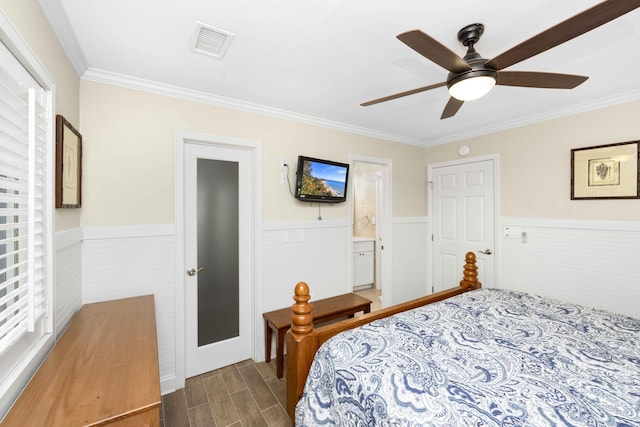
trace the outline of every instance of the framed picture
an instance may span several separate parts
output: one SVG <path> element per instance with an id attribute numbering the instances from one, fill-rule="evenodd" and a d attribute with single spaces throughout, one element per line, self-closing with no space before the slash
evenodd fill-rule
<path id="1" fill-rule="evenodd" d="M 55 208 L 81 208 L 81 203 L 82 152 L 82 136 L 62 115 L 56 115 L 56 169 Z"/>
<path id="2" fill-rule="evenodd" d="M 640 163 L 639 150 L 640 141 L 627 142 L 574 149 L 571 150 L 571 199 L 611 199 L 640 198 L 639 179 L 639 167 Z"/>

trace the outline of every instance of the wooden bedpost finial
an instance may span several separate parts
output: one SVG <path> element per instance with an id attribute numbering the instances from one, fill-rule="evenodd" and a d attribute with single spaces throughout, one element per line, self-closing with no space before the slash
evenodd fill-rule
<path id="1" fill-rule="evenodd" d="M 313 330 L 313 322 L 312 324 L 313 317 L 311 313 L 312 306 L 308 301 L 310 300 L 309 289 L 308 285 L 304 282 L 300 282 L 295 286 L 293 299 L 296 301 L 292 306 L 292 312 L 291 316 L 292 324 L 291 332 L 297 334 L 307 334 Z"/>
<path id="2" fill-rule="evenodd" d="M 475 289 L 481 286 L 480 282 L 478 282 L 477 277 L 478 276 L 476 262 L 476 256 L 474 252 L 467 252 L 465 258 L 466 262 L 464 266 L 463 279 L 460 283 L 460 286 L 466 288 L 471 289 Z"/>
<path id="3" fill-rule="evenodd" d="M 286 334 L 286 363 L 287 412 L 293 423 L 295 419 L 295 406 L 302 395 L 306 379 L 316 351 L 318 347 L 317 335 L 314 334 L 312 308 L 310 303 L 309 286 L 304 282 L 300 282 L 295 286 L 293 298 L 295 302 L 291 307 L 291 327 Z"/>

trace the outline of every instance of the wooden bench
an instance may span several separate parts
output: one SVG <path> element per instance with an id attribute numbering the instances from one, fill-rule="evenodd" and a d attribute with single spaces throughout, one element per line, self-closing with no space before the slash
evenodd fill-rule
<path id="1" fill-rule="evenodd" d="M 371 300 L 365 298 L 353 293 L 350 293 L 320 300 L 312 301 L 313 309 L 313 322 L 318 324 L 341 318 L 349 317 L 353 317 L 355 313 L 362 311 L 366 314 L 370 312 Z M 271 352 L 272 330 L 277 331 L 276 352 L 276 357 L 277 377 L 282 379 L 283 373 L 284 355 L 283 357 L 285 335 L 291 324 L 291 307 L 285 308 L 265 313 L 263 315 L 265 326 L 265 359 L 267 363 L 271 361 Z"/>
<path id="2" fill-rule="evenodd" d="M 144 296 L 84 305 L 74 317 L 69 327 L 54 347 L 7 415 L 2 426 L 104 426 L 114 427 L 147 426 L 159 426 L 161 403 L 154 300 L 153 295 Z"/>

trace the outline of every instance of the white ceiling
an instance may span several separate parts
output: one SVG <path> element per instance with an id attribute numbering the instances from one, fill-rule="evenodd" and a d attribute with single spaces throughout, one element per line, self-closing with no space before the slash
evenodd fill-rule
<path id="1" fill-rule="evenodd" d="M 383 0 L 39 0 L 80 77 L 190 97 L 215 104 L 286 117 L 418 145 L 437 144 L 640 98 L 640 9 L 566 43 L 507 69 L 588 75 L 590 79 L 573 90 L 532 89 L 498 86 L 482 99 L 465 103 L 454 118 L 439 120 L 449 96 L 445 87 L 363 108 L 359 103 L 446 80 L 447 72 L 395 39 L 397 34 L 419 28 L 463 57 L 466 49 L 456 39 L 459 28 L 477 21 L 485 25 L 485 33 L 475 48 L 486 58 L 493 58 L 518 43 L 600 2 L 596 0 L 557 1 L 471 0 L 445 1 L 406 0 L 394 2 Z M 190 50 L 197 21 L 214 26 L 235 34 L 222 61 Z"/>

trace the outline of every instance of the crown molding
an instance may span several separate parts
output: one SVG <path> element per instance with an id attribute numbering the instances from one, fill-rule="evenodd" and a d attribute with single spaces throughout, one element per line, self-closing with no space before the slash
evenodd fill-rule
<path id="1" fill-rule="evenodd" d="M 640 89 L 610 96 L 575 105 L 565 108 L 561 108 L 494 125 L 482 127 L 469 132 L 463 132 L 429 140 L 412 138 L 390 133 L 383 132 L 297 113 L 203 92 L 106 71 L 90 68 L 80 77 L 84 80 L 113 85 L 122 87 L 201 103 L 214 106 L 248 112 L 351 133 L 388 141 L 423 147 L 430 147 L 463 140 L 508 130 L 528 125 L 633 101 L 640 100 Z"/>
<path id="2" fill-rule="evenodd" d="M 88 68 L 81 77 L 82 80 L 90 81 L 122 87 L 196 102 L 214 106 L 232 109 L 250 113 L 255 113 L 263 115 L 346 132 L 384 140 L 422 147 L 426 147 L 426 140 L 410 138 L 394 134 L 382 132 L 302 114 L 212 94 L 130 76 L 97 69 Z"/>
<path id="3" fill-rule="evenodd" d="M 87 62 L 78 43 L 64 10 L 64 8 L 59 0 L 37 0 L 45 16 L 49 22 L 61 45 L 72 65 L 78 77 L 82 76 L 88 68 Z"/>
<path id="4" fill-rule="evenodd" d="M 508 130 L 567 116 L 573 115 L 598 109 L 634 101 L 640 100 L 640 89 L 605 97 L 564 108 L 557 109 L 494 125 L 479 128 L 469 132 L 463 132 L 431 140 L 425 145 L 427 147 L 441 145 L 452 142 L 459 142 L 463 140 Z"/>

